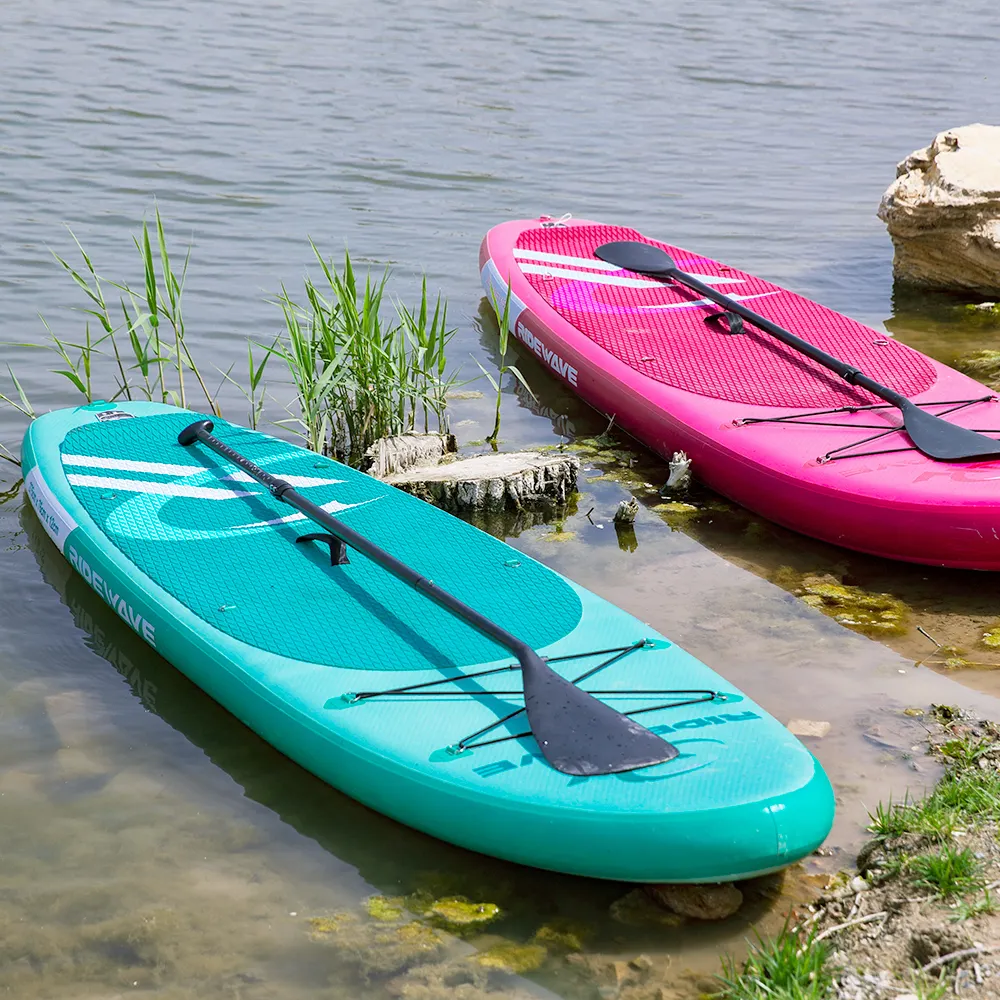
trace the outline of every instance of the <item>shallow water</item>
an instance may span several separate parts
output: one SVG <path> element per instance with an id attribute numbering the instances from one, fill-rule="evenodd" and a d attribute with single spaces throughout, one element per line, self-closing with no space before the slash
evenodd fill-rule
<path id="1" fill-rule="evenodd" d="M 265 300 L 284 282 L 295 288 L 310 258 L 307 236 L 335 255 L 346 242 L 358 259 L 394 265 L 397 292 L 409 298 L 422 273 L 448 296 L 458 331 L 452 360 L 491 357 L 492 337 L 479 328 L 478 240 L 495 221 L 544 212 L 619 221 L 768 276 L 947 360 L 995 339 L 996 331 L 960 324 L 950 298 L 892 296 L 889 244 L 873 212 L 898 160 L 948 126 L 1000 119 L 994 47 L 1000 16 L 987 2 L 941 6 L 918 0 L 895 13 L 853 4 L 764 3 L 750 14 L 730 0 L 690 5 L 501 2 L 176 4 L 45 1 L 0 8 L 0 347 L 39 410 L 76 401 L 42 354 L 9 342 L 41 341 L 40 312 L 58 333 L 80 336 L 82 300 L 47 252 L 71 253 L 68 224 L 107 275 L 136 281 L 129 235 L 157 201 L 175 243 L 193 245 L 185 312 L 192 342 L 220 369 L 241 360 L 247 334 L 266 339 L 281 317 Z M 319 783 L 259 741 L 150 651 L 75 577 L 16 498 L 0 507 L 0 983 L 14 997 L 105 997 L 132 989 L 163 997 L 435 996 L 471 946 L 448 937 L 421 973 L 363 913 L 369 895 L 456 894 L 499 903 L 506 914 L 475 947 L 503 938 L 522 943 L 561 915 L 585 925 L 583 961 L 552 955 L 527 979 L 494 978 L 473 986 L 491 993 L 549 989 L 568 997 L 693 994 L 754 923 L 766 931 L 780 921 L 777 880 L 750 887 L 744 910 L 722 925 L 636 926 L 608 913 L 630 888 L 550 875 L 476 857 L 395 825 Z M 915 663 L 943 660 L 915 624 L 976 662 L 996 663 L 977 635 L 1000 616 L 993 577 L 889 564 L 800 538 L 707 497 L 698 517 L 668 519 L 652 509 L 665 468 L 638 449 L 632 485 L 644 501 L 632 540 L 616 536 L 609 517 L 626 490 L 591 462 L 576 510 L 557 523 L 509 526 L 515 544 L 652 623 L 747 689 L 778 717 L 830 721 L 830 735 L 812 743 L 838 789 L 839 820 L 818 869 L 848 859 L 861 838 L 866 806 L 935 776 L 913 753 L 923 729 L 902 708 L 957 701 L 997 716 L 1000 674 L 966 667 L 955 674 L 982 695 Z M 908 630 L 879 644 L 853 634 L 768 581 L 784 566 L 895 594 L 912 609 Z M 605 423 L 522 358 L 538 402 L 506 392 L 502 435 L 509 446 L 600 434 Z M 485 437 L 492 407 L 486 398 L 454 402 L 451 424 L 465 443 Z M 351 930 L 324 936 L 308 918 L 345 911 Z M 0 442 L 15 446 L 24 422 L 0 408 Z M 643 953 L 653 967 L 623 974 L 608 964 Z M 793 872 L 780 899 L 801 898 L 807 883 Z M 227 415 L 240 420 L 245 406 L 227 389 Z"/>

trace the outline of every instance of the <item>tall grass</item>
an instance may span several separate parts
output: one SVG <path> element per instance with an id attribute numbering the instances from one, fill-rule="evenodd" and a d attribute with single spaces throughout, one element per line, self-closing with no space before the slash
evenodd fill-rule
<path id="1" fill-rule="evenodd" d="M 220 412 L 187 345 L 181 303 L 190 250 L 178 275 L 171 262 L 159 209 L 155 211 L 156 254 L 153 250 L 148 225 L 143 221 L 141 237 L 132 237 L 143 267 L 143 284 L 141 290 L 102 277 L 75 235 L 71 233 L 83 263 L 79 270 L 58 254 L 52 255 L 88 298 L 83 337 L 76 341 L 59 337 L 42 318 L 48 337 L 42 344 L 23 344 L 18 346 L 37 347 L 56 354 L 62 367 L 52 370 L 65 378 L 89 403 L 101 392 L 109 399 L 143 399 L 188 406 L 187 373 L 212 413 Z M 112 386 L 94 379 L 110 368 Z"/>
<path id="2" fill-rule="evenodd" d="M 388 271 L 376 280 L 369 273 L 360 284 L 347 251 L 340 271 L 312 245 L 324 282 L 318 286 L 309 276 L 304 280 L 305 304 L 294 301 L 284 286 L 277 300 L 285 320 L 285 334 L 267 349 L 283 361 L 291 375 L 296 394 L 293 416 L 276 422 L 296 429 L 309 448 L 358 465 L 370 444 L 382 437 L 417 430 L 445 430 L 447 393 L 457 382 L 457 376 L 446 372 L 446 348 L 455 331 L 447 328 L 447 309 L 440 296 L 431 304 L 424 280 L 418 305 L 412 309 L 396 302 L 391 312 L 386 308 Z"/>
<path id="3" fill-rule="evenodd" d="M 388 273 L 359 280 L 347 251 L 340 271 L 310 243 L 323 275 L 321 283 L 305 278 L 305 304 L 297 304 L 283 286 L 277 300 L 284 318 L 284 330 L 265 343 L 246 342 L 247 375 L 235 376 L 232 366 L 218 372 L 248 400 L 248 423 L 255 428 L 263 421 L 268 401 L 274 401 L 264 373 L 289 381 L 272 363 L 276 358 L 286 369 L 294 397 L 284 417 L 273 422 L 296 431 L 310 449 L 359 465 L 365 452 L 378 438 L 414 430 L 446 429 L 447 392 L 457 383 L 456 375 L 447 373 L 446 348 L 455 332 L 447 327 L 447 306 L 440 297 L 431 302 L 424 280 L 416 307 L 388 303 Z M 221 416 L 217 390 L 212 391 L 188 344 L 181 303 L 191 250 L 178 273 L 170 254 L 159 210 L 152 230 L 145 224 L 133 241 L 143 269 L 140 289 L 102 277 L 76 237 L 71 233 L 82 262 L 75 266 L 56 253 L 53 257 L 87 297 L 81 337 L 60 336 L 42 319 L 47 336 L 43 342 L 17 345 L 44 350 L 57 357 L 51 371 L 65 379 L 84 400 L 149 400 L 199 408 Z M 36 413 L 13 369 L 7 369 L 13 389 L 0 400 L 31 420 Z M 16 458 L 0 445 L 0 459 L 16 462 Z"/>

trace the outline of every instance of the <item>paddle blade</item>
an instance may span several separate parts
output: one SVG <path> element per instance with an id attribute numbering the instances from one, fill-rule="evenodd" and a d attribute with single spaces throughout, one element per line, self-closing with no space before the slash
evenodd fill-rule
<path id="1" fill-rule="evenodd" d="M 562 677 L 533 653 L 521 660 L 526 713 L 531 731 L 547 761 L 558 771 L 575 776 L 589 776 L 627 771 L 668 761 L 680 755 L 677 748 Z"/>
<path id="2" fill-rule="evenodd" d="M 656 277 L 668 277 L 677 268 L 674 260 L 664 251 L 658 247 L 638 241 L 618 241 L 601 245 L 593 252 L 600 259 L 636 273 L 645 274 Z"/>
<path id="3" fill-rule="evenodd" d="M 955 425 L 907 401 L 901 408 L 903 417 L 903 425 L 914 446 L 925 455 L 938 461 L 972 461 L 1000 458 L 1000 440 L 996 440 L 978 432 Z"/>

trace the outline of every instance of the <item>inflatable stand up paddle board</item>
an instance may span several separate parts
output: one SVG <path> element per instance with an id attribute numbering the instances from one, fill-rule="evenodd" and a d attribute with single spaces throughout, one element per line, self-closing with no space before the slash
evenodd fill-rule
<path id="1" fill-rule="evenodd" d="M 510 289 L 510 330 L 561 382 L 665 459 L 680 449 L 689 454 L 697 478 L 722 494 L 787 527 L 842 546 L 895 559 L 952 567 L 1000 570 L 1000 409 L 997 395 L 970 378 L 873 329 L 757 277 L 627 228 L 581 221 L 566 224 L 545 219 L 506 222 L 491 229 L 481 244 L 480 264 L 485 290 L 502 307 Z"/>
<path id="2" fill-rule="evenodd" d="M 27 494 L 46 531 L 77 573 L 152 647 L 265 740 L 328 783 L 388 816 L 454 844 L 528 865 L 594 877 L 643 882 L 725 881 L 779 869 L 813 851 L 828 834 L 834 813 L 831 786 L 814 756 L 784 727 L 726 680 L 647 625 L 489 535 L 362 473 L 270 436 L 160 403 L 97 403 L 45 414 L 30 425 L 22 451 Z"/>

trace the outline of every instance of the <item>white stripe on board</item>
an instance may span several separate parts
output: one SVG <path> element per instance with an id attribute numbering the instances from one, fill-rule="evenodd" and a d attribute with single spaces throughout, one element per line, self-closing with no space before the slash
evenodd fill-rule
<path id="1" fill-rule="evenodd" d="M 652 279 L 632 278 L 623 275 L 598 274 L 567 270 L 539 264 L 520 264 L 521 272 L 529 274 L 539 274 L 596 284 L 603 284 L 624 287 L 647 288 L 660 286 L 664 283 Z M 744 283 L 744 279 L 712 275 L 693 274 L 689 275 L 709 285 Z"/>
<path id="2" fill-rule="evenodd" d="M 176 483 L 164 483 L 139 480 L 120 479 L 71 473 L 66 476 L 70 485 L 109 489 L 118 491 L 142 493 L 154 495 L 190 497 L 215 500 L 224 500 L 255 495 L 253 492 L 194 486 Z"/>
<path id="3" fill-rule="evenodd" d="M 192 466 L 78 455 L 63 455 L 63 465 L 155 474 L 182 476 L 190 476 L 200 473 L 211 473 L 213 469 L 202 466 Z M 289 475 L 274 474 L 290 483 L 294 487 L 304 487 L 339 484 L 345 480 Z M 217 478 L 224 481 L 255 482 L 246 472 L 237 471 Z"/>
<path id="4" fill-rule="evenodd" d="M 64 465 L 118 470 L 134 472 L 143 472 L 168 475 L 189 476 L 206 471 L 203 466 L 182 465 L 80 455 L 63 455 L 62 460 Z"/>
<path id="5" fill-rule="evenodd" d="M 639 306 L 638 309 L 645 310 L 674 309 L 705 305 L 720 305 L 711 299 L 703 298 L 697 300 L 693 300 L 686 302 L 658 304 Z M 727 296 L 734 301 L 738 302 L 761 298 L 776 294 L 778 292 L 769 292 L 767 293 L 759 293 L 752 295 L 741 296 L 735 295 Z"/>
<path id="6" fill-rule="evenodd" d="M 608 271 L 618 271 L 622 270 L 619 266 L 597 259 L 584 258 L 547 252 L 518 249 L 514 249 L 513 255 L 516 260 L 538 261 L 590 268 L 595 270 Z"/>

